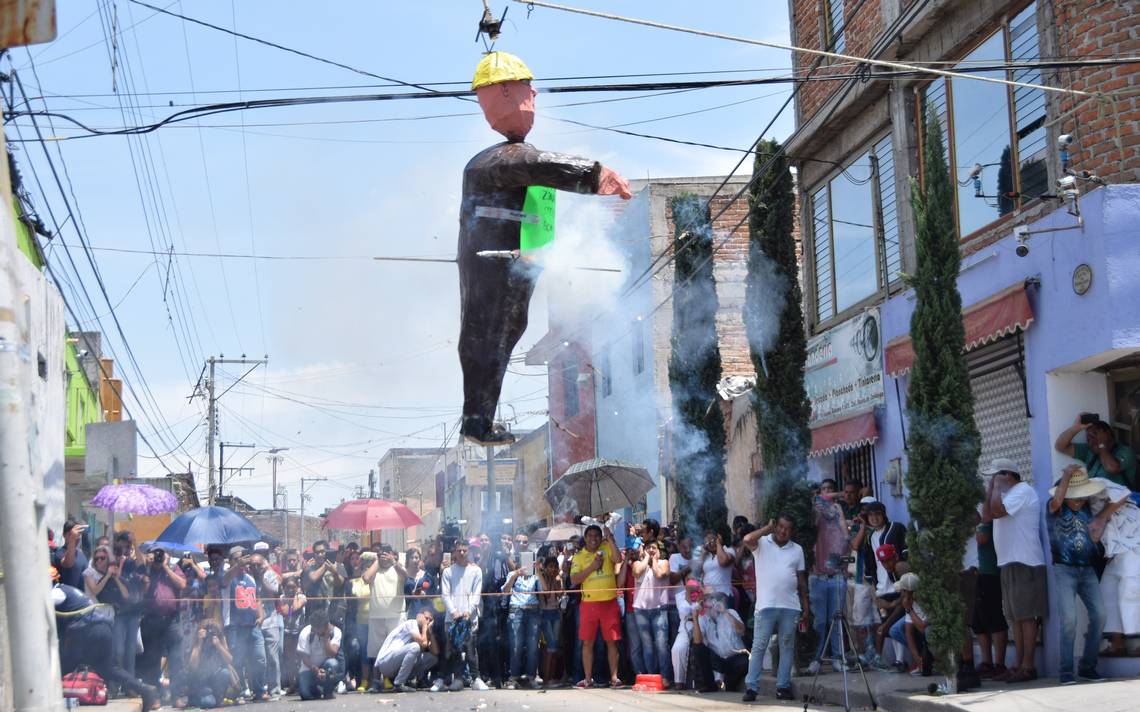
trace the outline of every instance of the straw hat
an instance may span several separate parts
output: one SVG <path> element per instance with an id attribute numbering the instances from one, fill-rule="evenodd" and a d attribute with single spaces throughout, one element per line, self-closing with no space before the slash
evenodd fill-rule
<path id="1" fill-rule="evenodd" d="M 1084 466 L 1073 469 L 1065 494 L 1065 499 L 1080 499 L 1090 497 L 1105 491 L 1105 482 L 1090 480 L 1087 470 Z M 1058 486 L 1054 486 L 1049 492 L 1051 496 L 1055 495 Z"/>

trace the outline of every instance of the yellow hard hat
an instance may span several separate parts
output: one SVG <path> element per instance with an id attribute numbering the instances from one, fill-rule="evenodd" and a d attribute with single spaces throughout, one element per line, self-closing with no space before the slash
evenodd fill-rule
<path id="1" fill-rule="evenodd" d="M 485 86 L 518 80 L 533 80 L 533 75 L 523 61 L 516 56 L 505 52 L 495 51 L 486 54 L 477 66 L 471 88 L 475 90 Z"/>

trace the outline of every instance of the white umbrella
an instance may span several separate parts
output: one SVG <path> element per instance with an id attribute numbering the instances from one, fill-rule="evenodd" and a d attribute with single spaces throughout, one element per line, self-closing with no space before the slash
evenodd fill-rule
<path id="1" fill-rule="evenodd" d="M 549 503 L 557 509 L 568 501 L 576 503 L 578 513 L 594 515 L 605 513 L 628 507 L 636 507 L 644 496 L 656 486 L 646 468 L 632 463 L 596 458 L 577 463 L 570 467 L 565 474 L 553 483 L 544 493 Z"/>

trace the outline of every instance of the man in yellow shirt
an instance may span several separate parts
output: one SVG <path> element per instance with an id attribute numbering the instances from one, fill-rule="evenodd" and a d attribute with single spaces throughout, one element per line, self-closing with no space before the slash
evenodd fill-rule
<path id="1" fill-rule="evenodd" d="M 582 658 L 584 678 L 576 687 L 583 688 L 591 687 L 594 652 L 593 644 L 600 625 L 603 639 L 606 645 L 612 688 L 622 688 L 622 683 L 618 676 L 619 654 L 617 643 L 621 638 L 621 616 L 617 598 L 616 575 L 620 569 L 621 560 L 617 552 L 612 533 L 607 528 L 603 535 L 603 528 L 592 524 L 584 532 L 585 548 L 573 556 L 570 572 L 571 584 L 581 587 L 581 602 L 579 610 L 579 637 L 582 642 Z"/>

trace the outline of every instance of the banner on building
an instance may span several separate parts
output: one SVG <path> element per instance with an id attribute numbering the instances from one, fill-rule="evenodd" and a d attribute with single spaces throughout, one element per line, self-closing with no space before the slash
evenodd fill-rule
<path id="1" fill-rule="evenodd" d="M 811 406 L 811 426 L 884 403 L 884 384 L 879 314 L 878 309 L 870 309 L 856 317 L 844 322 L 809 340 L 805 370 L 805 387 Z"/>

